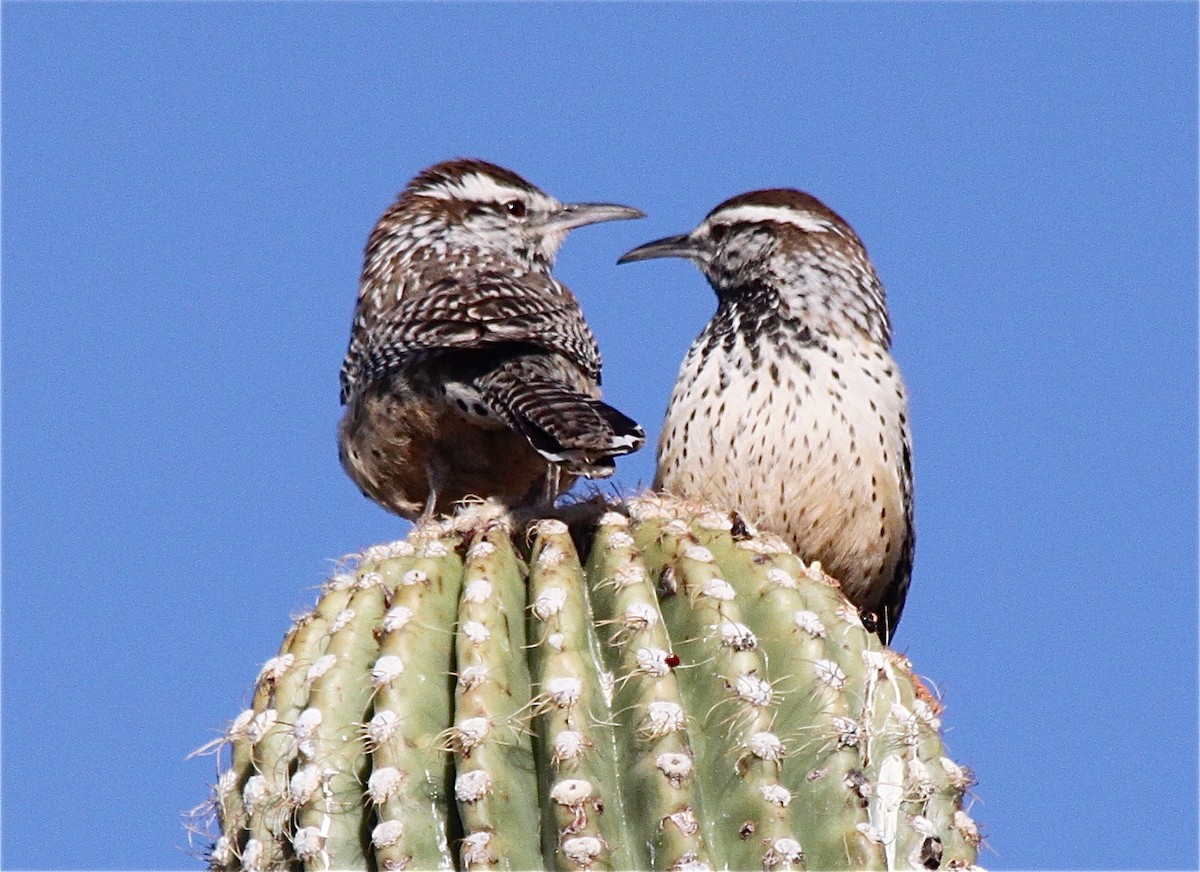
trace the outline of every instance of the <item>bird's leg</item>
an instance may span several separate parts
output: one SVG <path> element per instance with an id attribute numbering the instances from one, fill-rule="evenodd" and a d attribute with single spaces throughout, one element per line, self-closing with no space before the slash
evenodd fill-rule
<path id="1" fill-rule="evenodd" d="M 559 493 L 561 470 L 557 465 L 551 465 L 544 476 L 544 488 L 543 497 L 546 509 L 553 509 L 555 501 Z"/>
<path id="2" fill-rule="evenodd" d="M 558 494 L 560 479 L 560 469 L 555 465 L 551 464 L 532 484 L 518 503 L 538 514 L 544 513 L 552 509 Z"/>
<path id="3" fill-rule="evenodd" d="M 437 502 L 437 491 L 431 487 L 429 495 L 420 518 L 420 523 L 424 524 L 432 520 Z"/>
<path id="4" fill-rule="evenodd" d="M 426 468 L 429 490 L 425 506 L 419 522 L 423 524 L 432 520 L 435 513 L 439 495 L 446 478 L 445 466 L 436 456 L 427 461 Z"/>

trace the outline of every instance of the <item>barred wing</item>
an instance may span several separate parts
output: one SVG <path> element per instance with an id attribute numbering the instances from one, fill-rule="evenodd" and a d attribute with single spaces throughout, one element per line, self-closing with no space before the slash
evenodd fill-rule
<path id="1" fill-rule="evenodd" d="M 535 346 L 565 356 L 599 384 L 601 361 L 597 343 L 573 294 L 551 276 L 531 271 L 517 277 L 510 272 L 492 270 L 466 276 L 444 275 L 429 283 L 423 293 L 403 295 L 396 305 L 372 311 L 360 308 L 342 373 L 342 399 L 344 403 L 355 390 L 403 367 L 415 358 L 443 351 L 481 349 L 500 344 L 521 344 Z"/>

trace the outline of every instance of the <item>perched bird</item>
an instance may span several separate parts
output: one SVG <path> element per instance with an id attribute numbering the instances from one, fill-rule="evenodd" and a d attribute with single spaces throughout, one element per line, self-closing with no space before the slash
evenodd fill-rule
<path id="1" fill-rule="evenodd" d="M 655 488 L 737 510 L 742 516 L 789 539 L 803 559 L 818 560 L 837 579 L 868 625 L 886 644 L 897 626 L 909 586 L 914 548 L 912 455 L 906 392 L 897 364 L 890 355 L 891 329 L 882 285 L 859 238 L 846 221 L 814 197 L 793 189 L 775 189 L 744 193 L 717 206 L 693 232 L 656 241 L 627 252 L 619 263 L 671 256 L 691 259 L 707 277 L 719 299 L 716 314 L 690 347 L 673 390 L 659 444 Z"/>
<path id="2" fill-rule="evenodd" d="M 341 401 L 347 407 L 338 433 L 342 466 L 367 497 L 409 519 L 446 511 L 465 496 L 494 497 L 512 506 L 530 506 L 552 500 L 579 476 L 594 478 L 612 475 L 615 457 L 639 449 L 645 436 L 637 423 L 598 399 L 602 358 L 573 293 L 549 274 L 558 250 L 570 229 L 597 222 L 642 217 L 640 210 L 613 204 L 563 204 L 511 171 L 479 160 L 459 159 L 435 165 L 417 175 L 378 221 L 368 240 L 349 348 L 341 370 Z"/>

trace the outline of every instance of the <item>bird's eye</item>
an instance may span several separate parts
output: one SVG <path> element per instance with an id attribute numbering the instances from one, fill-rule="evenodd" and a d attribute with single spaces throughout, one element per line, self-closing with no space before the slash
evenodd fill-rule
<path id="1" fill-rule="evenodd" d="M 527 209 L 526 205 L 521 200 L 512 200 L 504 203 L 504 209 L 511 215 L 519 218 L 525 216 Z"/>
<path id="2" fill-rule="evenodd" d="M 728 230 L 728 225 L 724 224 L 716 224 L 711 226 L 709 233 L 710 236 L 713 241 L 719 243 L 725 238 Z"/>

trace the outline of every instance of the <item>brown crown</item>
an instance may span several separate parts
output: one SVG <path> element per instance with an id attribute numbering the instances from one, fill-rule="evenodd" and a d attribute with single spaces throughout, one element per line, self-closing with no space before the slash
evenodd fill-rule
<path id="1" fill-rule="evenodd" d="M 710 217 L 723 210 L 743 206 L 753 205 L 791 208 L 798 211 L 811 213 L 848 226 L 847 222 L 839 215 L 815 197 L 799 190 L 786 188 L 776 188 L 753 191 L 741 194 L 724 201 L 709 213 Z"/>
<path id="2" fill-rule="evenodd" d="M 510 186 L 535 191 L 539 190 L 519 175 L 503 167 L 476 158 L 457 158 L 436 164 L 421 171 L 409 184 L 406 190 L 411 193 L 439 185 L 452 183 L 463 176 L 474 173 L 488 175 L 500 182 Z"/>

